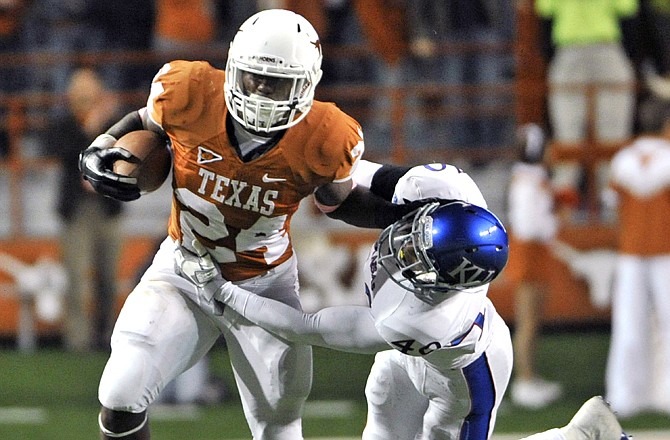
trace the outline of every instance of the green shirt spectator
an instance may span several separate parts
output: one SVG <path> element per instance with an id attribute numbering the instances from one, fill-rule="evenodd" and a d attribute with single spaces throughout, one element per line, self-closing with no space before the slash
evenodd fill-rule
<path id="1" fill-rule="evenodd" d="M 553 42 L 557 46 L 618 42 L 622 38 L 619 20 L 623 18 L 632 18 L 637 14 L 639 7 L 639 0 L 536 0 L 536 11 L 540 17 L 553 20 L 552 35 Z"/>

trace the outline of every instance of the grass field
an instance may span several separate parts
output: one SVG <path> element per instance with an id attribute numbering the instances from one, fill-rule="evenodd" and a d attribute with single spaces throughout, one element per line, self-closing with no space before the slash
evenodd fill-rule
<path id="1" fill-rule="evenodd" d="M 96 418 L 98 407 L 96 397 L 97 383 L 107 354 L 71 355 L 52 348 L 45 348 L 32 355 L 24 355 L 10 349 L 0 350 L 0 440 L 38 440 L 45 439 L 89 440 L 98 438 Z M 496 434 L 536 432 L 563 425 L 586 398 L 604 392 L 603 378 L 609 338 L 606 332 L 570 333 L 543 336 L 538 365 L 546 377 L 561 381 L 565 386 L 565 397 L 558 403 L 541 411 L 523 411 L 506 401 L 500 411 Z M 359 438 L 365 422 L 364 384 L 373 356 L 352 355 L 316 348 L 314 386 L 306 410 L 304 425 L 305 436 L 312 438 Z M 224 405 L 209 407 L 156 408 L 152 413 L 152 434 L 156 440 L 183 440 L 250 439 L 235 389 Z M 657 414 L 647 414 L 621 422 L 629 433 L 670 430 L 670 416 Z M 213 364 L 214 373 L 232 385 L 232 376 L 224 349 L 214 349 Z M 650 437 L 637 435 L 636 440 L 670 438 L 670 432 Z"/>

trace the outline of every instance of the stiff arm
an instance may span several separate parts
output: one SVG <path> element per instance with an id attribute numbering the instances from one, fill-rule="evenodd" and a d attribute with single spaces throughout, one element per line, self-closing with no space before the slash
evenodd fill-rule
<path id="1" fill-rule="evenodd" d="M 216 297 L 230 308 L 255 324 L 289 341 L 309 345 L 319 346 L 341 351 L 355 353 L 374 353 L 390 348 L 377 331 L 370 308 L 365 306 L 336 306 L 325 308 L 313 313 L 305 313 L 278 301 L 254 294 L 228 282 L 222 286 Z"/>

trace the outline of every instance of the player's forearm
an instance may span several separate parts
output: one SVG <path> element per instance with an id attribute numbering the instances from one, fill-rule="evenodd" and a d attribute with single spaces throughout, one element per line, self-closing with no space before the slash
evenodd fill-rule
<path id="1" fill-rule="evenodd" d="M 304 313 L 278 301 L 254 294 L 231 283 L 227 283 L 222 290 L 222 295 L 220 299 L 225 305 L 254 323 L 279 336 L 292 342 L 313 345 L 320 345 L 321 339 L 317 332 L 313 329 L 314 321 L 309 319 Z"/>
<path id="2" fill-rule="evenodd" d="M 281 337 L 293 342 L 317 346 L 320 341 L 318 334 L 314 332 L 304 313 L 276 300 L 265 298 L 233 285 L 222 299 L 226 305 L 252 322 Z"/>
<path id="3" fill-rule="evenodd" d="M 121 138 L 124 135 L 132 131 L 142 130 L 144 129 L 142 119 L 138 111 L 134 111 L 127 114 L 120 120 L 110 127 L 105 133 L 112 136 L 117 139 Z"/>
<path id="4" fill-rule="evenodd" d="M 398 205 L 388 202 L 372 193 L 367 188 L 356 187 L 349 195 L 345 201 L 341 203 L 337 209 L 327 214 L 331 218 L 343 221 L 354 226 L 366 228 L 375 228 L 382 229 L 386 227 L 402 217 L 407 211 L 406 207 L 402 205 Z"/>
<path id="5" fill-rule="evenodd" d="M 346 307 L 332 307 L 310 314 L 304 313 L 278 301 L 256 295 L 229 283 L 225 288 L 221 299 L 226 305 L 252 322 L 289 341 L 309 345 L 319 346 L 336 350 L 357 353 L 374 353 L 388 347 L 378 334 L 369 315 L 369 309 L 365 307 L 354 306 Z"/>
<path id="6" fill-rule="evenodd" d="M 324 345 L 318 345 L 336 350 L 364 354 L 370 354 L 390 348 L 379 334 L 375 326 L 374 319 L 368 306 L 336 306 L 322 309 L 312 314 L 317 323 Z"/>

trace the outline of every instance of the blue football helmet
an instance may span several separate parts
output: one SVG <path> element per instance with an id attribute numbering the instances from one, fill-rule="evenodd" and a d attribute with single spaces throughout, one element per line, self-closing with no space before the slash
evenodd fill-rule
<path id="1" fill-rule="evenodd" d="M 462 290 L 484 285 L 490 282 L 499 275 L 507 263 L 509 249 L 507 232 L 498 218 L 487 209 L 461 201 L 450 201 L 444 204 L 430 203 L 391 225 L 383 231 L 378 242 L 378 262 L 393 280 L 402 287 L 419 295 L 429 296 L 428 291 Z"/>

